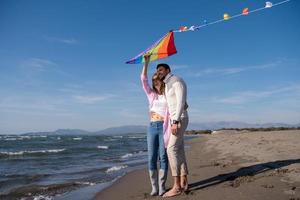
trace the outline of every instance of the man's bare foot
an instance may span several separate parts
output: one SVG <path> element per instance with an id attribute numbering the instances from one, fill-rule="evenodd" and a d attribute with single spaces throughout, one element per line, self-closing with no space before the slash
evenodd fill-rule
<path id="1" fill-rule="evenodd" d="M 163 195 L 164 198 L 176 196 L 181 194 L 181 192 L 182 192 L 180 188 L 173 188 L 167 192 Z"/>
<path id="2" fill-rule="evenodd" d="M 185 176 L 181 177 L 181 187 L 183 191 L 188 191 L 188 186 L 187 177 L 183 177 Z"/>

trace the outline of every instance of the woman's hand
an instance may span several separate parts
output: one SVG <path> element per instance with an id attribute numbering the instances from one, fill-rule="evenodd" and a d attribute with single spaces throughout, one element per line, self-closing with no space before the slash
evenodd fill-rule
<path id="1" fill-rule="evenodd" d="M 145 62 L 143 66 L 142 73 L 143 75 L 147 76 L 148 65 L 150 61 L 151 54 L 148 54 L 144 55 Z"/>
<path id="2" fill-rule="evenodd" d="M 151 54 L 146 54 L 145 56 L 144 54 L 145 64 L 147 64 L 148 65 L 150 61 Z"/>

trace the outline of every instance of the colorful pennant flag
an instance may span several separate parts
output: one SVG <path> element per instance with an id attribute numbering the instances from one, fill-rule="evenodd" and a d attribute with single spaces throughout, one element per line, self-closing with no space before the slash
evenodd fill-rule
<path id="1" fill-rule="evenodd" d="M 187 30 L 196 31 L 194 30 L 199 30 L 199 28 L 197 28 L 197 27 L 193 25 L 194 26 L 192 26 Z"/>
<path id="2" fill-rule="evenodd" d="M 189 30 L 188 29 L 188 27 L 186 26 L 181 26 L 179 30 L 182 32 Z"/>
<path id="3" fill-rule="evenodd" d="M 144 55 L 148 54 L 152 56 L 150 56 L 150 61 L 158 60 L 172 55 L 177 53 L 176 47 L 174 41 L 174 33 L 171 31 L 164 36 L 154 44 L 138 55 L 125 63 L 128 64 L 137 64 L 142 63 L 146 60 L 144 60 Z"/>
<path id="4" fill-rule="evenodd" d="M 265 8 L 271 8 L 273 6 L 272 2 L 268 2 L 270 1 L 266 2 Z"/>
<path id="5" fill-rule="evenodd" d="M 243 15 L 248 15 L 249 13 L 249 9 L 248 8 L 244 8 L 242 12 Z"/>
<path id="6" fill-rule="evenodd" d="M 230 18 L 229 14 L 225 13 L 224 12 L 223 19 L 225 20 L 229 20 Z"/>

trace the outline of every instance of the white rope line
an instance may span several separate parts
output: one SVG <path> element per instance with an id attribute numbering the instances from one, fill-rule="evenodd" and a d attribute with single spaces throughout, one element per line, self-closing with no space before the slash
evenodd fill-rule
<path id="1" fill-rule="evenodd" d="M 188 29 L 183 31 L 181 30 L 175 30 L 172 32 L 181 32 L 194 31 L 198 30 L 203 27 L 209 26 L 215 24 L 235 18 L 246 15 L 242 13 L 238 14 L 228 17 L 230 18 L 225 20 L 224 18 L 222 19 L 217 20 L 212 22 L 206 23 L 202 25 L 196 26 L 193 27 L 194 30 L 191 30 L 191 28 Z M 264 10 L 265 9 L 269 9 L 276 6 L 286 3 L 292 0 L 286 0 L 282 1 L 274 4 L 273 3 L 271 7 L 263 7 L 248 11 L 248 14 Z"/>

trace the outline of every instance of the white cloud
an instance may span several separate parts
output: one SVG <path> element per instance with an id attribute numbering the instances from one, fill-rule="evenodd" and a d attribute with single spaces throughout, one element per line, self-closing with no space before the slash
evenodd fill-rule
<path id="1" fill-rule="evenodd" d="M 26 60 L 21 63 L 21 66 L 25 68 L 31 68 L 29 69 L 40 71 L 44 71 L 48 68 L 52 68 L 57 66 L 57 64 L 51 61 L 46 59 L 34 58 L 30 58 Z"/>
<path id="2" fill-rule="evenodd" d="M 130 92 L 138 92 L 142 91 L 142 87 L 141 83 L 137 82 L 139 83 L 133 82 L 124 82 L 126 83 L 121 83 L 124 89 L 123 90 L 123 91 Z"/>
<path id="3" fill-rule="evenodd" d="M 45 36 L 45 39 L 51 42 L 55 42 L 62 43 L 70 45 L 78 44 L 79 43 L 78 40 L 77 40 L 73 38 L 61 38 L 53 37 Z"/>
<path id="4" fill-rule="evenodd" d="M 216 111 L 210 110 L 212 111 L 207 111 L 201 110 L 201 108 L 197 109 L 193 109 L 189 110 L 189 116 L 191 121 L 194 122 L 203 122 L 222 121 L 240 121 L 243 114 L 241 113 L 228 112 L 220 111 Z"/>
<path id="5" fill-rule="evenodd" d="M 280 61 L 276 61 L 276 62 L 266 64 L 250 66 L 237 67 L 229 68 L 209 68 L 202 70 L 193 73 L 192 76 L 198 77 L 210 75 L 217 76 L 221 76 L 235 74 L 240 73 L 245 71 L 254 70 L 266 69 L 267 68 L 274 67 L 280 64 L 281 63 Z"/>
<path id="6" fill-rule="evenodd" d="M 120 109 L 119 113 L 118 113 L 121 117 L 137 119 L 137 120 L 143 118 L 147 118 L 147 117 L 148 112 L 146 111 L 145 113 L 145 110 L 138 107 L 137 107 L 133 109 L 128 108 L 124 108 Z"/>
<path id="7" fill-rule="evenodd" d="M 267 108 L 263 110 L 255 112 L 255 116 L 253 120 L 253 116 L 251 120 L 251 121 L 255 122 L 266 123 L 284 123 L 295 124 L 299 123 L 300 115 L 300 114 L 299 110 L 289 110 L 285 108 L 276 108 L 270 107 L 272 108 Z M 246 115 L 243 117 L 248 118 L 246 117 L 251 118 L 251 113 L 249 116 Z"/>
<path id="8" fill-rule="evenodd" d="M 26 95 L 18 96 L 14 95 L 16 96 L 5 97 L 1 99 L 0 104 L 0 112 L 13 113 L 31 115 L 29 116 L 36 115 L 46 115 L 63 116 L 67 116 L 74 115 L 68 111 L 68 110 L 63 107 L 67 105 L 66 100 L 58 98 L 52 98 L 49 96 L 30 96 Z"/>
<path id="9" fill-rule="evenodd" d="M 170 67 L 172 71 L 175 70 L 187 69 L 188 67 L 188 65 L 170 65 Z"/>
<path id="10" fill-rule="evenodd" d="M 229 111 L 220 111 L 216 110 L 206 111 L 202 111 L 201 109 L 197 110 L 189 110 L 189 114 L 191 122 L 195 123 L 200 122 L 206 122 L 229 121 L 237 121 L 251 123 L 285 123 L 294 124 L 299 123 L 300 116 L 300 112 L 296 110 L 296 111 L 284 108 L 278 109 L 280 108 L 275 108 L 271 106 L 271 107 L 257 109 L 253 108 L 249 110 L 245 109 L 241 110 L 236 110 L 232 109 Z"/>
<path id="11" fill-rule="evenodd" d="M 243 104 L 249 102 L 256 101 L 261 99 L 270 97 L 274 95 L 280 94 L 287 93 L 295 95 L 299 95 L 300 93 L 300 85 L 290 85 L 292 86 L 288 86 L 270 90 L 260 91 L 251 91 L 241 92 L 229 97 L 219 98 L 213 98 L 214 102 L 220 103 L 231 104 Z"/>
<path id="12" fill-rule="evenodd" d="M 70 94 L 70 93 L 73 94 L 79 94 L 86 90 L 83 83 L 81 85 L 72 83 L 66 83 L 63 87 L 57 88 L 57 91 Z"/>
<path id="13" fill-rule="evenodd" d="M 25 80 L 24 79 L 25 84 L 36 81 L 37 74 L 38 75 L 46 72 L 48 73 L 52 73 L 66 77 L 73 77 L 72 74 L 66 72 L 62 70 L 60 66 L 56 63 L 48 59 L 34 58 L 28 58 L 20 63 L 21 74 Z"/>
<path id="14" fill-rule="evenodd" d="M 95 104 L 97 103 L 108 99 L 114 97 L 114 95 L 110 95 L 96 96 L 89 96 L 77 95 L 72 97 L 74 98 L 76 102 L 84 104 Z"/>

